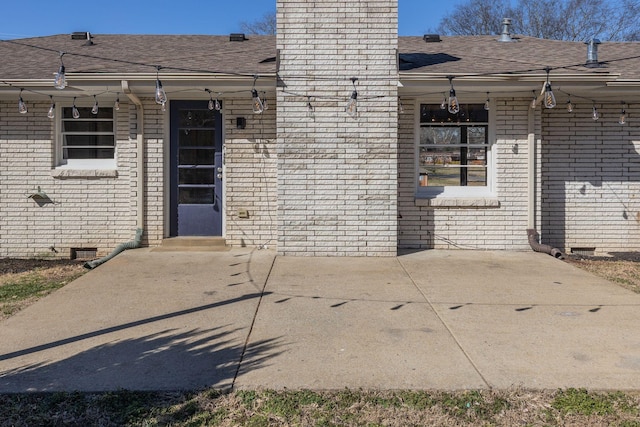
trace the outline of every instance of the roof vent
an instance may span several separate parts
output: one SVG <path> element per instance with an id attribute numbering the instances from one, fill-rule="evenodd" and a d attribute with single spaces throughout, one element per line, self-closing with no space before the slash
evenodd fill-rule
<path id="1" fill-rule="evenodd" d="M 230 36 L 229 41 L 234 42 L 242 42 L 246 40 L 247 40 L 244 33 L 231 33 Z"/>
<path id="2" fill-rule="evenodd" d="M 439 42 L 441 42 L 440 36 L 437 34 L 426 34 L 423 36 L 423 40 L 428 43 Z"/>
<path id="3" fill-rule="evenodd" d="M 502 32 L 498 40 L 500 42 L 512 42 L 516 40 L 512 39 L 510 31 L 511 31 L 511 19 L 509 18 L 503 18 L 502 25 Z"/>
<path id="4" fill-rule="evenodd" d="M 600 67 L 600 63 L 598 61 L 598 45 L 602 43 L 597 38 L 593 38 L 584 44 L 587 44 L 587 59 L 585 67 L 590 68 L 595 68 Z"/>
<path id="5" fill-rule="evenodd" d="M 73 32 L 71 35 L 71 39 L 74 40 L 86 40 L 85 45 L 93 45 L 92 37 L 93 39 L 93 37 L 90 32 Z"/>

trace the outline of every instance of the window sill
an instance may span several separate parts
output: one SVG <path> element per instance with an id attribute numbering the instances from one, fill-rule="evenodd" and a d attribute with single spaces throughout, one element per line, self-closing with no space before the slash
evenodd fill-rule
<path id="1" fill-rule="evenodd" d="M 421 207 L 437 207 L 460 208 L 500 208 L 500 203 L 498 199 L 494 197 L 436 197 L 432 198 L 415 198 L 415 205 Z"/>
<path id="2" fill-rule="evenodd" d="M 84 178 L 97 179 L 104 178 L 116 178 L 118 174 L 117 170 L 105 169 L 74 169 L 59 168 L 51 170 L 51 176 L 57 179 Z"/>

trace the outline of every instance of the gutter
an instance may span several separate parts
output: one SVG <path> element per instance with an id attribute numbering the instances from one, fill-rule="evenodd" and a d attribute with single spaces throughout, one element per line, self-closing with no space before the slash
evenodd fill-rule
<path id="1" fill-rule="evenodd" d="M 121 84 L 123 93 L 136 105 L 137 113 L 137 122 L 136 137 L 137 143 L 136 147 L 137 169 L 137 221 L 136 219 L 137 227 L 134 240 L 120 244 L 107 256 L 85 263 L 84 267 L 88 269 L 93 269 L 106 262 L 125 250 L 139 248 L 142 243 L 142 238 L 144 231 L 144 213 L 145 215 L 144 204 L 145 200 L 144 195 L 144 181 L 145 177 L 144 172 L 144 108 L 140 99 L 130 90 L 128 81 L 122 79 Z"/>
<path id="2" fill-rule="evenodd" d="M 528 162 L 527 207 L 527 232 L 528 242 L 532 250 L 538 252 L 546 253 L 559 259 L 563 259 L 564 255 L 560 250 L 549 245 L 539 243 L 539 235 L 535 228 L 536 227 L 537 197 L 537 175 L 536 170 L 537 141 L 535 131 L 535 110 L 529 108 L 528 119 Z"/>

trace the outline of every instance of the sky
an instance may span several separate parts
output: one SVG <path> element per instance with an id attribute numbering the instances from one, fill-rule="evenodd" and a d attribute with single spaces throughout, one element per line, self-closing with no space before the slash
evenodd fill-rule
<path id="1" fill-rule="evenodd" d="M 86 1 L 2 0 L 0 16 L 0 39 L 9 39 L 64 34 L 79 31 L 88 31 L 95 34 L 203 34 L 218 35 L 241 32 L 241 22 L 252 22 L 258 20 L 267 13 L 275 11 L 275 0 L 132 0 Z M 449 0 L 399 0 L 399 36 L 422 35 L 435 29 L 443 16 L 451 12 L 458 2 Z"/>

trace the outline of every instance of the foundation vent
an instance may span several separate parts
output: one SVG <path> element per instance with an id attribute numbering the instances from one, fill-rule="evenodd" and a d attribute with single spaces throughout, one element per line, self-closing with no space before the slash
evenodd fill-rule
<path id="1" fill-rule="evenodd" d="M 70 258 L 73 260 L 91 260 L 97 258 L 97 248 L 71 248 Z"/>
<path id="2" fill-rule="evenodd" d="M 594 256 L 595 254 L 596 248 L 594 247 L 578 247 L 574 248 L 571 248 L 571 253 L 580 256 Z"/>

